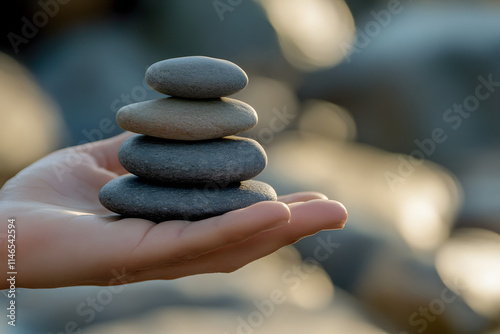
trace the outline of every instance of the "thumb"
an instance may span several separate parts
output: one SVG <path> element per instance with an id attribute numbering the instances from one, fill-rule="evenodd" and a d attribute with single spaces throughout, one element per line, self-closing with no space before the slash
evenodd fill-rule
<path id="1" fill-rule="evenodd" d="M 98 166 L 113 172 L 120 175 L 127 173 L 127 172 L 120 163 L 118 159 L 118 150 L 123 141 L 136 134 L 129 132 L 125 132 L 118 135 L 107 139 L 86 144 L 75 147 L 78 151 L 80 149 L 87 152 L 96 160 Z"/>

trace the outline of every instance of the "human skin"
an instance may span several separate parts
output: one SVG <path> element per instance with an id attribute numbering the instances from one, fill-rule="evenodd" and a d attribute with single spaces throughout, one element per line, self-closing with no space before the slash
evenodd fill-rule
<path id="1" fill-rule="evenodd" d="M 41 159 L 20 172 L 6 183 L 0 192 L 0 289 L 8 289 L 8 256 L 7 227 L 9 218 L 15 218 L 16 288 L 51 288 L 82 285 L 113 285 L 157 279 L 173 279 L 196 274 L 219 272 L 232 272 L 283 247 L 322 230 L 343 228 L 348 215 L 342 204 L 327 199 L 324 195 L 314 192 L 302 192 L 279 197 L 278 202 L 263 202 L 219 216 L 193 222 L 177 220 L 159 223 L 137 218 L 124 218 L 105 209 L 98 200 L 98 192 L 105 183 L 126 172 L 120 164 L 117 155 L 120 144 L 132 134 L 126 133 L 109 139 L 57 151 Z"/>

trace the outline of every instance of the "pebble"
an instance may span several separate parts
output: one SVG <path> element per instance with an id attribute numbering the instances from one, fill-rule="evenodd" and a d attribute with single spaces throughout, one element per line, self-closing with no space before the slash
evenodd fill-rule
<path id="1" fill-rule="evenodd" d="M 190 100 L 170 97 L 166 98 L 141 102 L 125 106 L 117 112 L 116 119 L 119 126 L 125 130 L 155 137 L 178 140 L 202 140 L 218 138 L 236 134 L 253 128 L 257 123 L 258 117 L 254 109 L 246 103 L 230 98 L 225 98 L 210 100 Z"/>
<path id="2" fill-rule="evenodd" d="M 235 64 L 226 60 L 219 59 L 201 56 L 194 56 L 190 57 L 185 57 L 168 59 L 155 63 L 148 68 L 146 72 L 146 82 L 155 90 L 164 94 L 179 97 L 195 99 L 206 99 L 222 97 L 234 94 L 243 89 L 248 84 L 248 78 L 244 71 Z"/>
<path id="3" fill-rule="evenodd" d="M 131 173 L 144 178 L 162 183 L 190 185 L 200 185 L 215 184 L 221 186 L 253 178 L 263 171 L 267 163 L 266 153 L 259 143 L 252 139 L 233 136 L 217 139 L 202 141 L 183 141 L 162 139 L 141 135 L 137 135 L 126 139 L 119 149 L 118 157 L 123 167 Z"/>
<path id="4" fill-rule="evenodd" d="M 138 217 L 158 222 L 177 219 L 194 221 L 223 214 L 230 211 L 246 207 L 261 201 L 278 200 L 273 188 L 265 183 L 253 180 L 244 181 L 237 185 L 224 188 L 191 188 L 169 187 L 147 182 L 134 175 L 129 174 L 117 178 L 106 184 L 99 193 L 99 199 L 103 206 L 112 211 L 128 217 Z"/>

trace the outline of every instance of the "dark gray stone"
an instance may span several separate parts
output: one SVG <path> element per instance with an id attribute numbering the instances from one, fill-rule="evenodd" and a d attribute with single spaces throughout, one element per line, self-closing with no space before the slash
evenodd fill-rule
<path id="1" fill-rule="evenodd" d="M 229 98 L 205 100 L 191 100 L 173 97 L 141 102 L 128 105 L 122 108 L 117 112 L 116 119 L 119 126 L 128 131 L 166 139 L 185 140 L 202 140 L 218 138 L 236 134 L 251 129 L 257 124 L 258 118 L 257 114 L 253 108 L 244 102 Z"/>
<path id="2" fill-rule="evenodd" d="M 148 68 L 146 72 L 146 81 L 152 88 L 161 93 L 168 95 L 185 98 L 202 99 L 216 98 L 231 95 L 241 90 L 247 85 L 248 81 L 247 76 L 243 70 L 235 64 L 226 60 L 219 59 L 201 56 L 193 56 L 191 57 L 185 57 L 168 59 L 155 63 Z"/>
<path id="3" fill-rule="evenodd" d="M 121 146 L 118 154 L 120 162 L 129 172 L 146 179 L 163 183 L 173 184 L 196 185 L 215 184 L 222 186 L 253 178 L 263 171 L 267 163 L 266 153 L 259 143 L 254 140 L 237 136 L 201 141 L 183 141 L 162 139 L 141 135 L 137 135 L 126 139 Z"/>
<path id="4" fill-rule="evenodd" d="M 136 176 L 128 174 L 117 178 L 106 184 L 99 193 L 99 199 L 103 206 L 112 211 L 128 217 L 138 217 L 158 222 L 177 219 L 194 221 L 220 215 L 230 211 L 246 207 L 261 201 L 274 201 L 278 199 L 273 188 L 265 183 L 253 180 L 245 181 L 233 186 L 222 188 L 211 186 L 196 188 L 169 187 L 147 182 Z"/>

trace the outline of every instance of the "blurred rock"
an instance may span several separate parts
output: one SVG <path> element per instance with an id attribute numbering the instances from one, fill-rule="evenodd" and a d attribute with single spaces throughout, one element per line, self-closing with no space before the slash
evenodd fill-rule
<path id="1" fill-rule="evenodd" d="M 500 235 L 490 231 L 478 229 L 461 229 L 456 232 L 449 241 L 444 244 L 438 252 L 436 258 L 436 267 L 444 282 L 456 293 L 462 296 L 472 308 L 479 313 L 491 318 L 500 324 Z"/>
<path id="2" fill-rule="evenodd" d="M 498 150 L 500 140 L 496 126 L 500 121 L 500 117 L 496 110 L 500 102 L 500 91 L 495 90 L 485 101 L 481 101 L 478 109 L 465 118 L 452 121 L 444 114 L 456 104 L 464 104 L 465 98 L 475 95 L 477 86 L 481 84 L 479 77 L 486 79 L 492 76 L 494 82 L 500 82 L 500 78 L 497 74 L 500 70 L 500 43 L 497 37 L 500 32 L 499 7 L 493 5 L 484 7 L 452 4 L 446 5 L 408 5 L 377 35 L 355 52 L 347 56 L 343 63 L 331 70 L 318 72 L 308 75 L 300 91 L 300 99 L 317 98 L 327 100 L 345 107 L 352 113 L 357 124 L 360 142 L 371 144 L 386 150 L 409 153 L 418 148 L 414 141 L 429 138 L 433 129 L 443 127 L 449 139 L 435 148 L 427 157 L 457 173 L 466 152 L 476 148 Z M 376 21 L 371 14 L 356 23 L 362 32 L 366 24 Z"/>
<path id="3" fill-rule="evenodd" d="M 381 150 L 354 143 L 339 143 L 330 141 L 320 137 L 303 136 L 296 132 L 289 132 L 273 142 L 267 151 L 269 161 L 268 168 L 258 177 L 274 185 L 279 194 L 291 191 L 308 190 L 314 189 L 344 203 L 349 211 L 351 226 L 355 226 L 368 232 L 401 235 L 407 243 L 415 249 L 429 251 L 436 248 L 448 235 L 461 201 L 461 194 L 459 186 L 454 178 L 449 172 L 434 164 L 427 161 L 420 161 L 417 166 L 411 166 L 408 156 L 390 154 Z"/>
<path id="4" fill-rule="evenodd" d="M 322 117 L 323 122 L 315 120 L 316 112 L 306 111 L 298 120 L 299 132 L 289 131 L 273 142 L 268 149 L 269 167 L 262 177 L 273 184 L 279 193 L 291 191 L 318 190 L 345 204 L 349 212 L 349 222 L 342 231 L 323 232 L 315 236 L 303 239 L 296 245 L 304 258 L 322 258 L 320 262 L 336 285 L 351 293 L 372 310 L 379 326 L 391 332 L 398 330 L 414 333 L 424 327 L 421 310 L 431 307 L 435 309 L 442 292 L 446 289 L 431 261 L 434 251 L 447 239 L 461 202 L 460 186 L 452 174 L 436 164 L 423 160 L 416 160 L 409 156 L 391 154 L 382 150 L 336 138 L 328 129 L 354 128 L 349 114 L 344 109 L 345 117 Z M 430 333 L 476 333 L 484 329 L 490 321 L 476 314 L 459 296 L 443 310 L 437 310 L 437 316 L 431 314 L 432 321 L 425 320 L 426 331 Z M 405 169 L 400 182 L 392 183 L 385 176 L 388 171 L 399 173 Z M 331 254 L 319 253 L 318 246 L 325 243 L 330 246 Z M 328 103 L 319 101 L 317 105 L 333 108 Z M 453 292 L 446 290 L 445 298 Z"/>
<path id="5" fill-rule="evenodd" d="M 18 296 L 24 318 L 16 332 L 27 334 L 45 332 L 61 332 L 69 322 L 74 322 L 77 329 L 81 329 L 83 333 L 134 333 L 138 332 L 157 333 L 233 333 L 241 328 L 261 333 L 318 333 L 327 332 L 350 333 L 387 333 L 374 326 L 360 304 L 346 293 L 334 288 L 325 272 L 313 262 L 302 263 L 297 251 L 290 247 L 254 262 L 231 274 L 215 274 L 199 275 L 171 281 L 152 281 L 115 287 L 118 291 L 111 294 L 112 298 L 103 305 L 99 302 L 109 287 L 81 287 L 39 290 L 22 290 Z M 8 324 L 1 322 L 0 331 Z"/>

